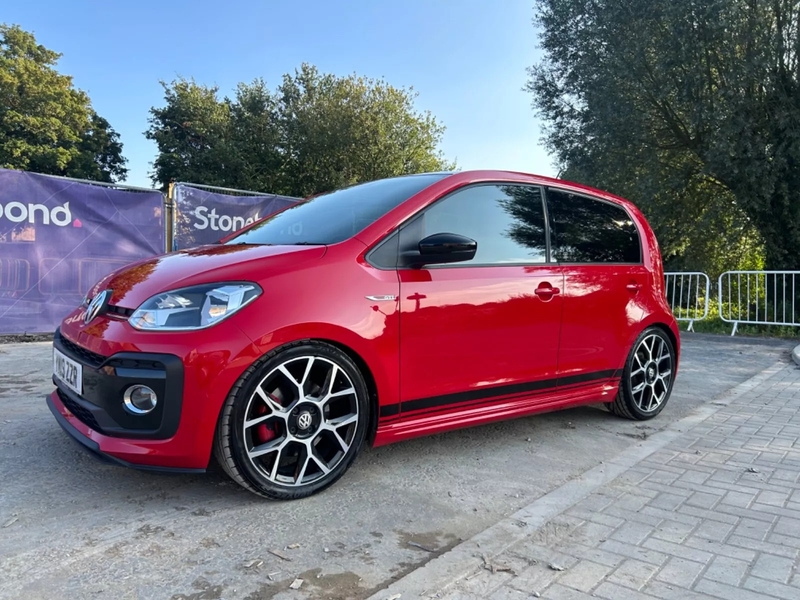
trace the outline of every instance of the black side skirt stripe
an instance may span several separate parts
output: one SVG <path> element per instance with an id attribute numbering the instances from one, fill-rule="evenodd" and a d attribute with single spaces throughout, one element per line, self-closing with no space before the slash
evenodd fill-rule
<path id="1" fill-rule="evenodd" d="M 380 417 L 385 417 L 394 416 L 400 413 L 400 404 L 398 403 L 382 406 L 380 408 Z"/>
<path id="2" fill-rule="evenodd" d="M 622 369 L 612 369 L 564 377 L 506 385 L 489 387 L 480 389 L 407 401 L 402 403 L 403 412 L 423 410 L 454 404 L 458 404 L 478 400 L 485 400 L 502 396 L 516 395 L 524 393 L 574 385 L 600 380 L 613 378 L 621 376 Z M 394 404 L 380 407 L 380 417 L 386 417 L 397 415 L 400 411 L 400 404 Z"/>

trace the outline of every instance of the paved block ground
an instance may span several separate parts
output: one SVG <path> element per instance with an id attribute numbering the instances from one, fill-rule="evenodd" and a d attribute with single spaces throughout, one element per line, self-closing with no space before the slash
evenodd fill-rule
<path id="1" fill-rule="evenodd" d="M 456 549 L 406 579 L 398 582 L 389 592 L 413 589 L 427 573 L 430 584 L 448 571 L 458 573 L 453 560 L 471 552 L 473 566 L 453 584 L 441 589 L 428 589 L 424 595 L 445 600 L 489 598 L 495 600 L 546 598 L 556 600 L 602 598 L 609 600 L 645 599 L 686 600 L 705 598 L 729 600 L 800 599 L 800 369 L 792 363 L 778 364 L 707 407 L 703 418 L 680 421 L 649 448 L 644 444 L 640 460 L 621 459 L 615 463 L 630 465 L 605 484 L 597 486 L 579 502 L 560 512 L 498 553 L 490 553 L 510 538 L 497 526 Z M 536 516 L 535 502 L 526 513 Z M 406 592 L 402 598 L 419 596 Z"/>

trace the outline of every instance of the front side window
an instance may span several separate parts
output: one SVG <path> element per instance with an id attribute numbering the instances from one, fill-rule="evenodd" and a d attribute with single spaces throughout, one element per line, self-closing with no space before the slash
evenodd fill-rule
<path id="1" fill-rule="evenodd" d="M 357 185 L 318 196 L 289 208 L 263 221 L 225 243 L 229 244 L 290 245 L 326 245 L 341 242 L 353 236 L 417 193 L 448 175 L 444 173 L 434 173 L 385 179 Z"/>
<path id="2" fill-rule="evenodd" d="M 551 242 L 552 260 L 567 263 L 640 263 L 642 259 L 638 229 L 625 209 L 614 204 L 559 190 L 547 189 L 547 204 L 551 227 Z"/>
<path id="3" fill-rule="evenodd" d="M 446 232 L 466 236 L 477 241 L 477 252 L 474 260 L 459 264 L 546 263 L 546 236 L 541 188 L 531 186 L 494 184 L 472 186 L 454 193 L 436 203 L 426 210 L 423 216 L 421 237 Z"/>

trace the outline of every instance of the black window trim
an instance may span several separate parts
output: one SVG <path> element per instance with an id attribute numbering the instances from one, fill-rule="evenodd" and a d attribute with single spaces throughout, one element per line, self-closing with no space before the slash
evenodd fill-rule
<path id="1" fill-rule="evenodd" d="M 374 260 L 374 256 L 379 253 L 382 248 L 387 244 L 391 243 L 392 239 L 397 236 L 397 241 L 399 245 L 399 233 L 402 226 L 397 226 L 372 246 L 367 252 L 365 256 L 365 261 L 373 268 L 383 271 L 394 271 L 398 270 L 399 254 L 399 250 L 395 250 L 394 266 L 383 266 L 379 264 Z"/>
<path id="2" fill-rule="evenodd" d="M 587 193 L 574 190 L 567 187 L 562 187 L 555 185 L 547 185 L 543 186 L 543 196 L 545 201 L 546 219 L 546 229 L 548 237 L 548 258 L 553 259 L 549 252 L 550 248 L 550 233 L 552 228 L 549 211 L 549 201 L 547 197 L 548 190 L 551 190 L 570 194 L 606 204 L 616 207 L 624 211 L 636 229 L 639 247 L 639 261 L 635 262 L 582 262 L 552 261 L 556 264 L 566 266 L 627 266 L 644 265 L 643 246 L 642 240 L 643 236 L 638 224 L 625 206 L 619 203 L 595 196 Z"/>
<path id="3" fill-rule="evenodd" d="M 395 233 L 400 234 L 402 230 L 424 215 L 427 210 L 455 194 L 471 188 L 487 186 L 505 186 L 534 187 L 539 189 L 542 205 L 545 228 L 545 262 L 475 263 L 470 262 L 423 266 L 418 270 L 429 269 L 477 268 L 500 267 L 554 267 L 558 264 L 551 260 L 550 230 L 546 199 L 546 185 L 528 182 L 499 181 L 486 181 L 475 183 L 468 183 L 442 196 L 410 216 L 389 232 L 370 249 L 365 256 L 367 263 L 374 268 L 385 271 L 398 270 L 407 270 L 407 268 L 399 266 L 399 255 L 394 267 L 383 267 L 376 264 L 371 260 L 372 255 L 377 252 L 380 247 L 389 242 Z"/>

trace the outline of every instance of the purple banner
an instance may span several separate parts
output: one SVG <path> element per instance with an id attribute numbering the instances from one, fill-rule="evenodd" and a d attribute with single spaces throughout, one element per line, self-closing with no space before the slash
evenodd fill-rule
<path id="1" fill-rule="evenodd" d="M 255 196 L 251 195 L 239 196 L 220 193 L 180 183 L 175 185 L 174 194 L 176 206 L 176 223 L 173 250 L 214 243 L 233 232 L 262 218 L 298 202 L 298 198 L 274 195 Z"/>
<path id="2" fill-rule="evenodd" d="M 52 332 L 69 312 L 79 305 L 88 289 L 105 275 L 135 260 L 164 253 L 163 195 L 156 191 L 130 191 L 13 170 L 0 169 L 0 334 Z"/>

